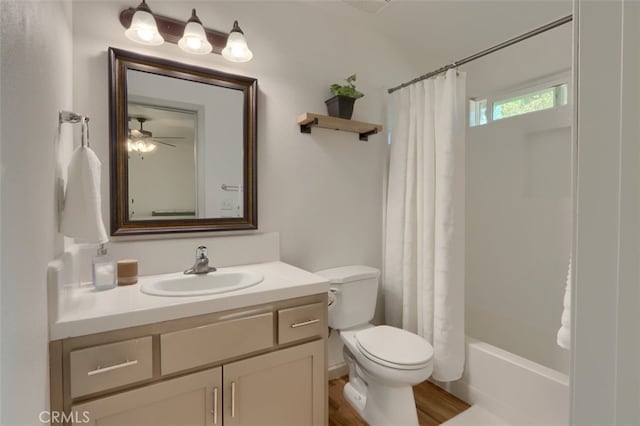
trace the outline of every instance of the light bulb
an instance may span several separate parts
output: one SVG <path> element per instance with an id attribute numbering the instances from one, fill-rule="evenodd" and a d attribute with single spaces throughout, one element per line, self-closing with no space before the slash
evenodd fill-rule
<path id="1" fill-rule="evenodd" d="M 247 44 L 242 31 L 239 26 L 236 20 L 232 29 L 228 37 L 226 46 L 221 52 L 223 57 L 228 60 L 234 62 L 246 62 L 252 59 L 253 55 Z"/>
<path id="2" fill-rule="evenodd" d="M 146 28 L 141 28 L 137 30 L 137 34 L 140 39 L 146 42 L 150 42 L 153 38 L 154 34 L 153 30 Z"/>
<path id="3" fill-rule="evenodd" d="M 163 37 L 159 34 L 155 20 L 149 8 L 146 4 L 145 0 L 143 0 L 138 6 L 132 18 L 131 25 L 125 32 L 127 38 L 138 43 L 148 45 L 160 45 L 164 43 Z"/>
<path id="4" fill-rule="evenodd" d="M 202 45 L 201 39 L 190 37 L 187 40 L 187 44 L 191 50 L 199 50 Z"/>
<path id="5" fill-rule="evenodd" d="M 196 10 L 192 8 L 192 15 L 185 27 L 182 38 L 178 42 L 179 47 L 186 52 L 196 54 L 209 54 L 212 50 L 212 46 L 208 40 L 203 26 L 196 14 Z"/>

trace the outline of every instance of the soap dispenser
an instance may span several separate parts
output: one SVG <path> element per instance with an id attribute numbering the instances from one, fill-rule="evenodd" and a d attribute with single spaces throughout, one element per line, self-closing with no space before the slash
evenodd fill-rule
<path id="1" fill-rule="evenodd" d="M 116 287 L 116 264 L 107 253 L 107 249 L 102 243 L 97 251 L 97 253 L 92 262 L 93 282 L 96 290 L 104 290 L 111 289 Z"/>

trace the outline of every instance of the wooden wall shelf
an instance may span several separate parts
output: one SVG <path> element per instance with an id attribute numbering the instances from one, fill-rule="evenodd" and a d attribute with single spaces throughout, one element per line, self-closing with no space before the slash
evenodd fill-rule
<path id="1" fill-rule="evenodd" d="M 359 134 L 359 139 L 362 141 L 367 141 L 369 136 L 383 131 L 383 126 L 381 125 L 344 119 L 336 117 L 332 117 L 313 113 L 304 113 L 298 117 L 297 122 L 300 126 L 300 131 L 303 133 L 311 133 L 312 127 L 317 127 L 345 131 Z"/>

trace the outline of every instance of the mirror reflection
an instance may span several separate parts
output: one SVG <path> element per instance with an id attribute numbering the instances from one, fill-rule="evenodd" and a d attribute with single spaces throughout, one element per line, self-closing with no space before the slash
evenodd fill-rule
<path id="1" fill-rule="evenodd" d="M 111 235 L 257 229 L 256 136 L 257 82 L 254 78 L 223 73 L 213 70 L 110 48 L 111 184 Z"/>
<path id="2" fill-rule="evenodd" d="M 242 119 L 243 95 L 241 91 L 210 85 L 204 86 L 180 79 L 128 69 L 127 77 L 128 118 L 129 122 L 127 146 L 128 155 L 129 219 L 134 221 L 162 218 L 210 218 L 241 217 L 243 210 L 243 136 Z"/>
<path id="3" fill-rule="evenodd" d="M 181 217 L 192 218 L 197 216 L 196 186 L 196 159 L 197 155 L 195 139 L 196 114 L 192 111 L 163 108 L 129 102 L 129 127 L 127 144 L 129 187 L 129 219 L 134 220 L 144 220 L 160 217 Z"/>

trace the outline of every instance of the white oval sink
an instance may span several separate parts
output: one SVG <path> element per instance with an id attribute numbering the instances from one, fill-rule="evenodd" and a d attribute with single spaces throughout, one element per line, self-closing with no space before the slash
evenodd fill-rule
<path id="1" fill-rule="evenodd" d="M 146 294 L 162 296 L 196 296 L 229 292 L 253 286 L 258 284 L 263 281 L 263 276 L 255 272 L 243 271 L 217 271 L 206 274 L 196 275 L 185 275 L 152 281 L 143 282 L 141 286 L 141 291 Z"/>

